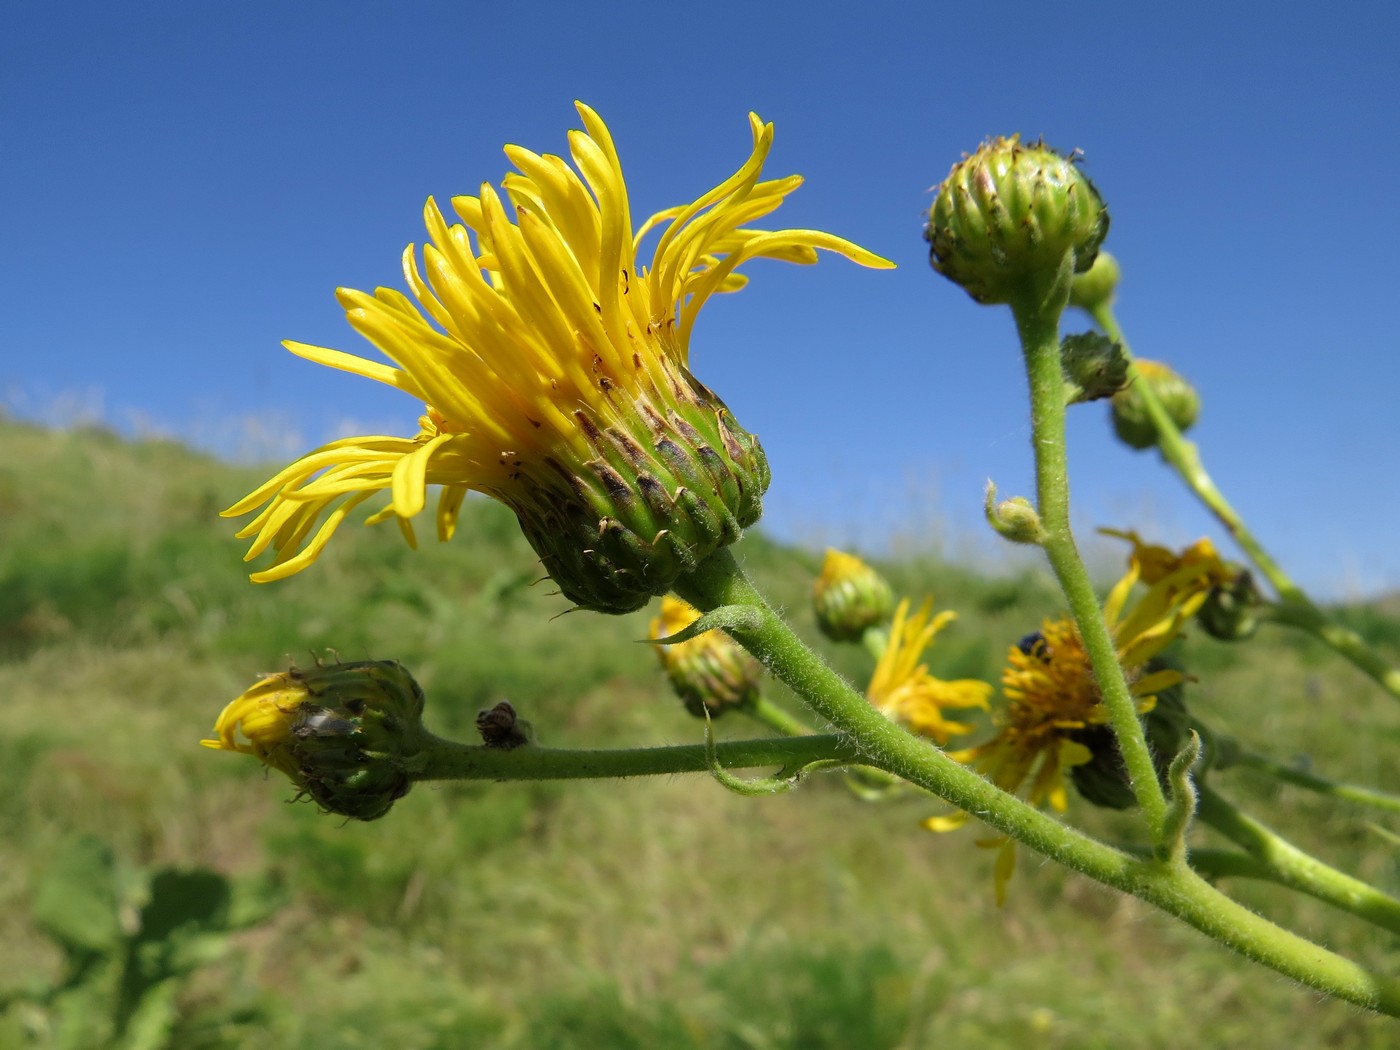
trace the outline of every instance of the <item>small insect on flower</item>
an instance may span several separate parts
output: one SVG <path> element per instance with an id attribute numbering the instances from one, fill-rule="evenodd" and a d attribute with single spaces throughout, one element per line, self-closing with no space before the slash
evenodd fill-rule
<path id="1" fill-rule="evenodd" d="M 1018 641 L 1017 648 L 1024 654 L 1048 664 L 1053 655 L 1042 631 L 1037 631 L 1026 634 Z"/>

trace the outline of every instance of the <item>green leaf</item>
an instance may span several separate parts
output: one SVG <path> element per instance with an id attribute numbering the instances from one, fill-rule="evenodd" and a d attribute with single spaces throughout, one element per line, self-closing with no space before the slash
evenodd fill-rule
<path id="1" fill-rule="evenodd" d="M 40 881 L 34 904 L 34 920 L 40 928 L 62 944 L 71 955 L 108 954 L 121 943 L 123 936 L 119 921 L 115 877 L 115 863 L 111 850 L 106 844 L 91 836 L 78 836 L 66 842 L 55 857 Z"/>

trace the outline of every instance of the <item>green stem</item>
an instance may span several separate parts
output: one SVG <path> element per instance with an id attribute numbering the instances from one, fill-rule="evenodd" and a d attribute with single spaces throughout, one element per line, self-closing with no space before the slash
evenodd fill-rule
<path id="1" fill-rule="evenodd" d="M 1400 933 L 1400 901 L 1363 882 L 1335 869 L 1297 848 L 1266 826 L 1245 814 L 1202 783 L 1199 789 L 1198 815 L 1202 821 L 1245 850 L 1271 870 L 1272 881 L 1312 896 L 1395 933 Z"/>
<path id="2" fill-rule="evenodd" d="M 1036 463 L 1037 509 L 1044 534 L 1041 544 L 1064 593 L 1095 674 L 1111 727 L 1118 741 L 1132 789 L 1155 842 L 1161 843 L 1167 806 L 1141 723 L 1091 580 L 1076 547 L 1069 521 L 1069 491 L 1064 426 L 1065 409 L 1058 323 L 1060 306 L 1011 304 L 1025 356 L 1032 410 L 1032 440 Z"/>
<path id="3" fill-rule="evenodd" d="M 813 732 L 811 728 L 765 697 L 761 695 L 750 703 L 740 706 L 739 710 L 781 735 L 790 737 L 807 735 Z"/>
<path id="4" fill-rule="evenodd" d="M 1400 981 L 1374 973 L 1273 924 L 1224 896 L 1182 863 L 1137 859 L 1096 841 L 1005 792 L 937 748 L 891 723 L 816 655 L 790 629 L 747 580 L 728 549 L 721 549 L 676 584 L 677 593 L 705 612 L 736 606 L 743 614 L 728 617 L 725 629 L 850 741 L 858 753 L 857 761 L 877 766 L 935 794 L 1036 851 L 1098 881 L 1145 900 L 1248 957 L 1324 993 L 1385 1013 L 1400 1017 Z M 814 738 L 796 738 L 790 744 Z"/>
<path id="5" fill-rule="evenodd" d="M 889 631 L 888 626 L 869 627 L 862 633 L 861 643 L 868 654 L 877 662 L 881 659 L 888 645 L 889 639 Z"/>
<path id="6" fill-rule="evenodd" d="M 1232 752 L 1230 764 L 1251 768 L 1268 774 L 1279 780 L 1301 787 L 1319 794 L 1357 804 L 1400 813 L 1400 796 L 1366 787 L 1334 781 L 1307 772 L 1260 754 L 1240 748 Z"/>
<path id="7" fill-rule="evenodd" d="M 551 749 L 532 745 L 509 749 L 460 744 L 433 736 L 419 753 L 413 780 L 529 780 L 613 778 L 709 771 L 710 767 L 704 744 L 634 749 L 594 750 Z M 838 736 L 809 734 L 795 737 L 721 742 L 714 746 L 719 765 L 728 768 L 774 766 L 793 771 L 822 760 L 848 764 L 856 762 L 860 753 L 850 742 Z"/>
<path id="8" fill-rule="evenodd" d="M 1311 632 L 1383 687 L 1390 694 L 1400 699 L 1400 671 L 1373 650 L 1357 633 L 1337 624 L 1309 598 L 1263 547 L 1218 488 L 1202 464 L 1196 445 L 1184 438 L 1150 385 L 1143 381 L 1136 387 L 1158 435 L 1158 446 L 1163 459 L 1176 470 L 1188 487 L 1225 527 L 1248 558 L 1271 583 L 1282 601 L 1269 616 L 1272 620 Z M 1125 355 L 1132 361 L 1132 354 L 1110 304 L 1104 303 L 1089 313 L 1108 336 L 1121 344 Z M 1129 375 L 1134 381 L 1139 377 L 1134 364 Z"/>
<path id="9" fill-rule="evenodd" d="M 1301 604 L 1294 602 L 1266 607 L 1263 617 L 1271 622 L 1304 630 L 1316 637 L 1361 670 L 1394 696 L 1400 697 L 1400 670 L 1369 646 L 1358 633 L 1337 623 L 1311 602 Z"/>

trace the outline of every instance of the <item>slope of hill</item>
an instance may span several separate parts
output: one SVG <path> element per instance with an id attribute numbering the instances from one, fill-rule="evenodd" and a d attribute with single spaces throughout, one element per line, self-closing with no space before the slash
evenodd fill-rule
<path id="1" fill-rule="evenodd" d="M 421 785 L 376 824 L 349 824 L 287 801 L 288 786 L 247 760 L 198 748 L 221 707 L 262 673 L 324 653 L 402 660 L 427 690 L 432 728 L 466 740 L 478 710 L 509 697 L 551 745 L 604 747 L 699 741 L 700 729 L 666 693 L 643 638 L 648 616 L 569 615 L 502 507 L 470 500 L 454 541 L 409 551 L 394 529 L 347 526 L 313 569 L 279 585 L 249 585 L 233 525 L 216 514 L 264 476 L 161 442 L 128 442 L 101 431 L 54 432 L 5 421 L 0 427 L 0 952 L 0 1045 L 70 1046 L 74 1021 L 120 1001 L 126 972 L 116 967 L 80 1000 L 55 992 L 66 971 L 44 897 L 75 841 L 111 852 L 121 921 L 137 923 L 152 870 L 214 873 L 241 899 L 261 899 L 222 947 L 179 971 L 159 1047 L 811 1047 L 1300 1045 L 1377 1048 L 1394 1040 L 1392 1025 L 1304 994 L 1139 906 L 1049 866 L 1024 862 L 1005 910 L 992 904 L 989 854 L 974 846 L 975 831 L 934 837 L 917 827 L 940 803 L 914 794 L 872 806 L 831 777 L 775 799 L 739 799 L 702 776 L 616 783 Z M 1397 705 L 1307 639 L 1271 633 L 1242 648 L 1193 638 L 1186 650 L 1195 708 L 1282 756 L 1308 751 L 1318 769 L 1396 790 Z M 988 578 L 929 560 L 885 565 L 899 589 L 961 612 L 930 655 L 936 675 L 997 677 L 1005 648 L 1058 606 L 1042 577 Z M 1372 815 L 1236 774 L 1225 785 L 1343 867 L 1396 888 L 1394 845 L 1367 829 Z M 1392 940 L 1315 904 L 1246 884 L 1241 897 L 1384 969 L 1400 961 Z M 816 635 L 804 600 L 821 556 L 748 536 L 740 556 L 807 635 Z M 1349 619 L 1394 654 L 1400 634 L 1393 608 L 1351 610 Z M 1127 818 L 1076 804 L 1074 817 L 1094 827 L 1127 829 Z M 853 679 L 869 674 L 863 654 L 847 648 L 832 656 Z M 762 735 L 758 727 L 727 717 L 721 735 Z"/>

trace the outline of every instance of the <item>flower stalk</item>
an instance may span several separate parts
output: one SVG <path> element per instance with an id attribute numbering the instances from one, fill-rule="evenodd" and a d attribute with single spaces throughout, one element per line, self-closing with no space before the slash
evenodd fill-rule
<path id="1" fill-rule="evenodd" d="M 705 744 L 629 749 L 561 749 L 532 746 L 504 750 L 434 738 L 420 752 L 418 767 L 413 774 L 414 781 L 455 780 L 481 780 L 502 781 L 603 779 L 705 772 L 711 769 Z M 860 753 L 854 744 L 840 736 L 807 734 L 793 737 L 718 742 L 713 745 L 715 758 L 726 769 L 773 766 L 792 774 L 816 762 L 855 763 Z"/>
<path id="2" fill-rule="evenodd" d="M 1048 301 L 1026 296 L 1011 303 L 1025 357 L 1032 411 L 1032 442 L 1036 463 L 1037 507 L 1043 534 L 1040 543 L 1059 582 L 1093 666 L 1112 729 L 1118 741 L 1132 789 L 1155 842 L 1162 842 L 1167 806 L 1141 723 L 1089 575 L 1077 550 L 1069 522 L 1069 490 L 1064 430 L 1065 411 L 1058 322 L 1065 300 L 1064 294 Z"/>
<path id="3" fill-rule="evenodd" d="M 1206 471 L 1195 443 L 1184 437 L 1148 383 L 1137 383 L 1137 389 L 1158 435 L 1157 445 L 1162 456 L 1209 511 L 1224 526 L 1248 558 L 1270 582 L 1281 601 L 1263 613 L 1269 620 L 1309 632 L 1350 662 L 1393 696 L 1400 700 L 1400 670 L 1379 654 L 1358 633 L 1337 623 L 1316 605 L 1264 548 Z M 1134 358 L 1109 301 L 1101 301 L 1088 310 L 1091 317 L 1109 337 L 1119 343 L 1131 363 Z M 1136 364 L 1130 364 L 1130 375 L 1136 377 Z"/>
<path id="4" fill-rule="evenodd" d="M 1229 765 L 1253 769 L 1282 781 L 1318 794 L 1355 804 L 1400 813 L 1400 796 L 1365 786 L 1335 781 L 1319 776 L 1236 745 L 1230 752 Z M 1224 763 L 1217 760 L 1217 768 L 1222 768 Z"/>
<path id="5" fill-rule="evenodd" d="M 1314 897 L 1395 933 L 1400 933 L 1400 901 L 1360 880 L 1341 872 L 1299 849 L 1266 826 L 1243 812 L 1205 785 L 1198 785 L 1198 815 L 1201 821 L 1244 849 L 1267 869 L 1269 880 Z"/>
<path id="6" fill-rule="evenodd" d="M 941 751 L 886 719 L 792 632 L 747 579 L 728 550 L 720 550 L 678 582 L 678 592 L 700 610 L 720 613 L 724 628 L 849 742 L 855 761 L 885 770 L 937 795 L 1022 844 L 1097 881 L 1137 897 L 1178 918 L 1240 954 L 1325 993 L 1383 1013 L 1400 1017 L 1400 981 L 1372 972 L 1262 918 L 1213 888 L 1182 860 L 1139 859 L 1089 837 L 1003 791 Z M 803 736 L 786 742 L 798 744 L 821 738 Z"/>

